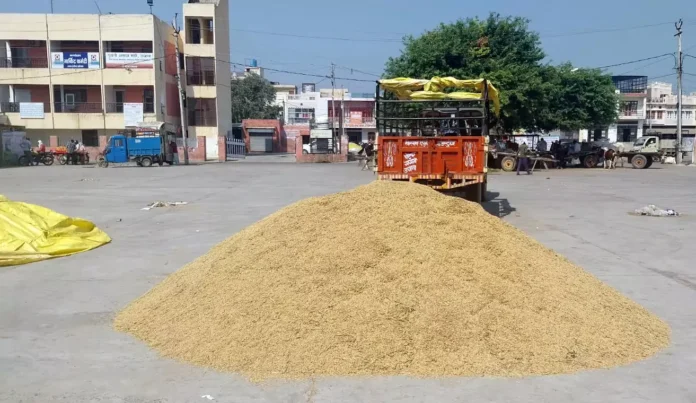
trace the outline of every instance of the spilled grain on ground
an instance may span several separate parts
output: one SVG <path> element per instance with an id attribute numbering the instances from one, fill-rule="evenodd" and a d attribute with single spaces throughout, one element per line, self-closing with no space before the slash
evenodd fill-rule
<path id="1" fill-rule="evenodd" d="M 666 324 L 634 302 L 503 221 L 486 213 L 480 206 L 413 184 L 378 182 L 347 192 L 301 201 L 279 211 L 215 246 L 211 251 L 175 273 L 124 309 L 116 319 L 115 328 L 141 339 L 164 356 L 220 370 L 240 373 L 253 379 L 364 375 L 461 376 L 517 376 L 566 373 L 621 365 L 649 357 L 668 344 L 670 331 Z"/>

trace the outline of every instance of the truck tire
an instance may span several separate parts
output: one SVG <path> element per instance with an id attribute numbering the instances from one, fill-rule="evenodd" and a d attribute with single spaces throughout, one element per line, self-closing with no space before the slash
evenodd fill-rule
<path id="1" fill-rule="evenodd" d="M 140 161 L 140 165 L 144 167 L 151 167 L 153 162 L 152 163 L 152 159 L 149 157 L 143 157 Z"/>
<path id="2" fill-rule="evenodd" d="M 648 160 L 645 156 L 641 154 L 637 154 L 632 157 L 631 162 L 632 165 L 634 169 L 644 169 L 648 167 Z"/>
<path id="3" fill-rule="evenodd" d="M 646 169 L 651 167 L 653 163 L 653 159 L 652 158 L 648 158 L 647 161 Z"/>
<path id="4" fill-rule="evenodd" d="M 596 167 L 598 163 L 598 159 L 596 155 L 588 155 L 586 156 L 585 156 L 582 162 L 583 162 L 583 166 L 586 168 L 594 168 Z"/>
<path id="5" fill-rule="evenodd" d="M 516 158 L 512 156 L 505 156 L 501 161 L 501 169 L 506 172 L 512 172 L 516 169 L 517 162 Z"/>
<path id="6" fill-rule="evenodd" d="M 107 160 L 103 157 L 99 157 L 101 158 L 98 158 L 98 166 L 102 168 L 107 168 L 109 164 Z"/>

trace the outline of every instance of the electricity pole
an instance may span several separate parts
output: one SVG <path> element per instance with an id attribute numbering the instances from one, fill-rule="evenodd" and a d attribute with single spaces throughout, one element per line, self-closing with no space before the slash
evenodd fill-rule
<path id="1" fill-rule="evenodd" d="M 179 62 L 180 58 L 179 42 L 180 30 L 177 26 L 177 18 L 178 14 L 175 14 L 172 24 L 174 31 L 174 33 L 176 56 L 175 64 L 176 68 L 176 78 L 179 95 L 179 100 L 181 124 L 183 141 L 184 159 L 184 164 L 189 166 L 188 141 L 188 129 L 186 120 L 187 116 L 185 108 L 184 95 L 184 91 L 182 87 Z"/>
<path id="2" fill-rule="evenodd" d="M 678 39 L 678 44 L 677 79 L 677 132 L 675 148 L 676 154 L 676 163 L 681 165 L 682 161 L 681 147 L 682 137 L 682 77 L 683 67 L 682 44 L 682 26 L 683 22 L 680 18 L 679 21 L 674 24 L 677 31 L 675 35 Z"/>
<path id="3" fill-rule="evenodd" d="M 50 0 L 51 15 L 52 14 L 54 13 L 54 4 L 53 0 Z"/>
<path id="4" fill-rule="evenodd" d="M 339 141 L 339 153 L 342 152 L 342 142 L 345 135 L 345 125 L 344 121 L 345 117 L 344 100 L 344 93 L 343 86 L 342 84 L 341 89 L 342 93 L 341 94 L 340 116 L 339 125 L 340 138 Z"/>
<path id="5" fill-rule="evenodd" d="M 332 145 L 334 149 L 334 153 L 337 148 L 336 145 L 336 140 L 337 134 L 335 128 L 336 115 L 335 94 L 335 64 L 331 62 L 331 74 L 330 79 L 331 77 L 332 93 L 332 121 L 331 123 L 333 144 Z"/>

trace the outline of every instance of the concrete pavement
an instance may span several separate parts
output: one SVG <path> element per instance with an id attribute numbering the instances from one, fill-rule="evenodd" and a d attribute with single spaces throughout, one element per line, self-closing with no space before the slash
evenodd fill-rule
<path id="1" fill-rule="evenodd" d="M 0 170 L 0 192 L 10 198 L 40 204 L 66 214 L 92 219 L 114 239 L 110 245 L 80 255 L 0 270 L 0 402 L 204 402 L 207 394 L 219 402 L 368 402 L 389 401 L 418 402 L 635 402 L 639 401 L 696 402 L 696 277 L 692 246 L 696 237 L 696 169 L 656 165 L 661 169 L 573 170 L 540 172 L 532 176 L 491 175 L 489 189 L 496 199 L 486 204 L 487 210 L 509 221 L 659 315 L 673 327 L 673 345 L 655 357 L 626 367 L 568 375 L 513 379 L 475 378 L 419 379 L 401 377 L 345 378 L 251 384 L 237 375 L 219 373 L 162 358 L 141 343 L 110 328 L 114 313 L 183 265 L 207 251 L 211 246 L 281 207 L 303 198 L 343 190 L 373 180 L 371 173 L 358 171 L 356 164 L 229 163 L 187 167 L 131 168 L 36 167 Z M 626 213 L 647 204 L 656 204 L 688 214 L 678 218 L 634 217 Z M 154 201 L 188 201 L 190 205 L 144 211 L 139 209 Z"/>

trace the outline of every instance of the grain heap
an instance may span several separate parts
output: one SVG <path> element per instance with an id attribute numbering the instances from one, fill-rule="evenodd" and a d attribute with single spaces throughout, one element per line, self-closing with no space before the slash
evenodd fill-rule
<path id="1" fill-rule="evenodd" d="M 669 327 L 640 306 L 503 221 L 487 214 L 480 206 L 413 184 L 377 182 L 348 192 L 298 202 L 249 227 L 213 248 L 210 252 L 175 273 L 123 310 L 115 321 L 116 329 L 133 334 L 165 356 L 225 371 L 239 372 L 255 380 L 337 375 L 498 376 L 568 373 L 586 369 L 616 366 L 649 357 L 669 344 Z"/>

